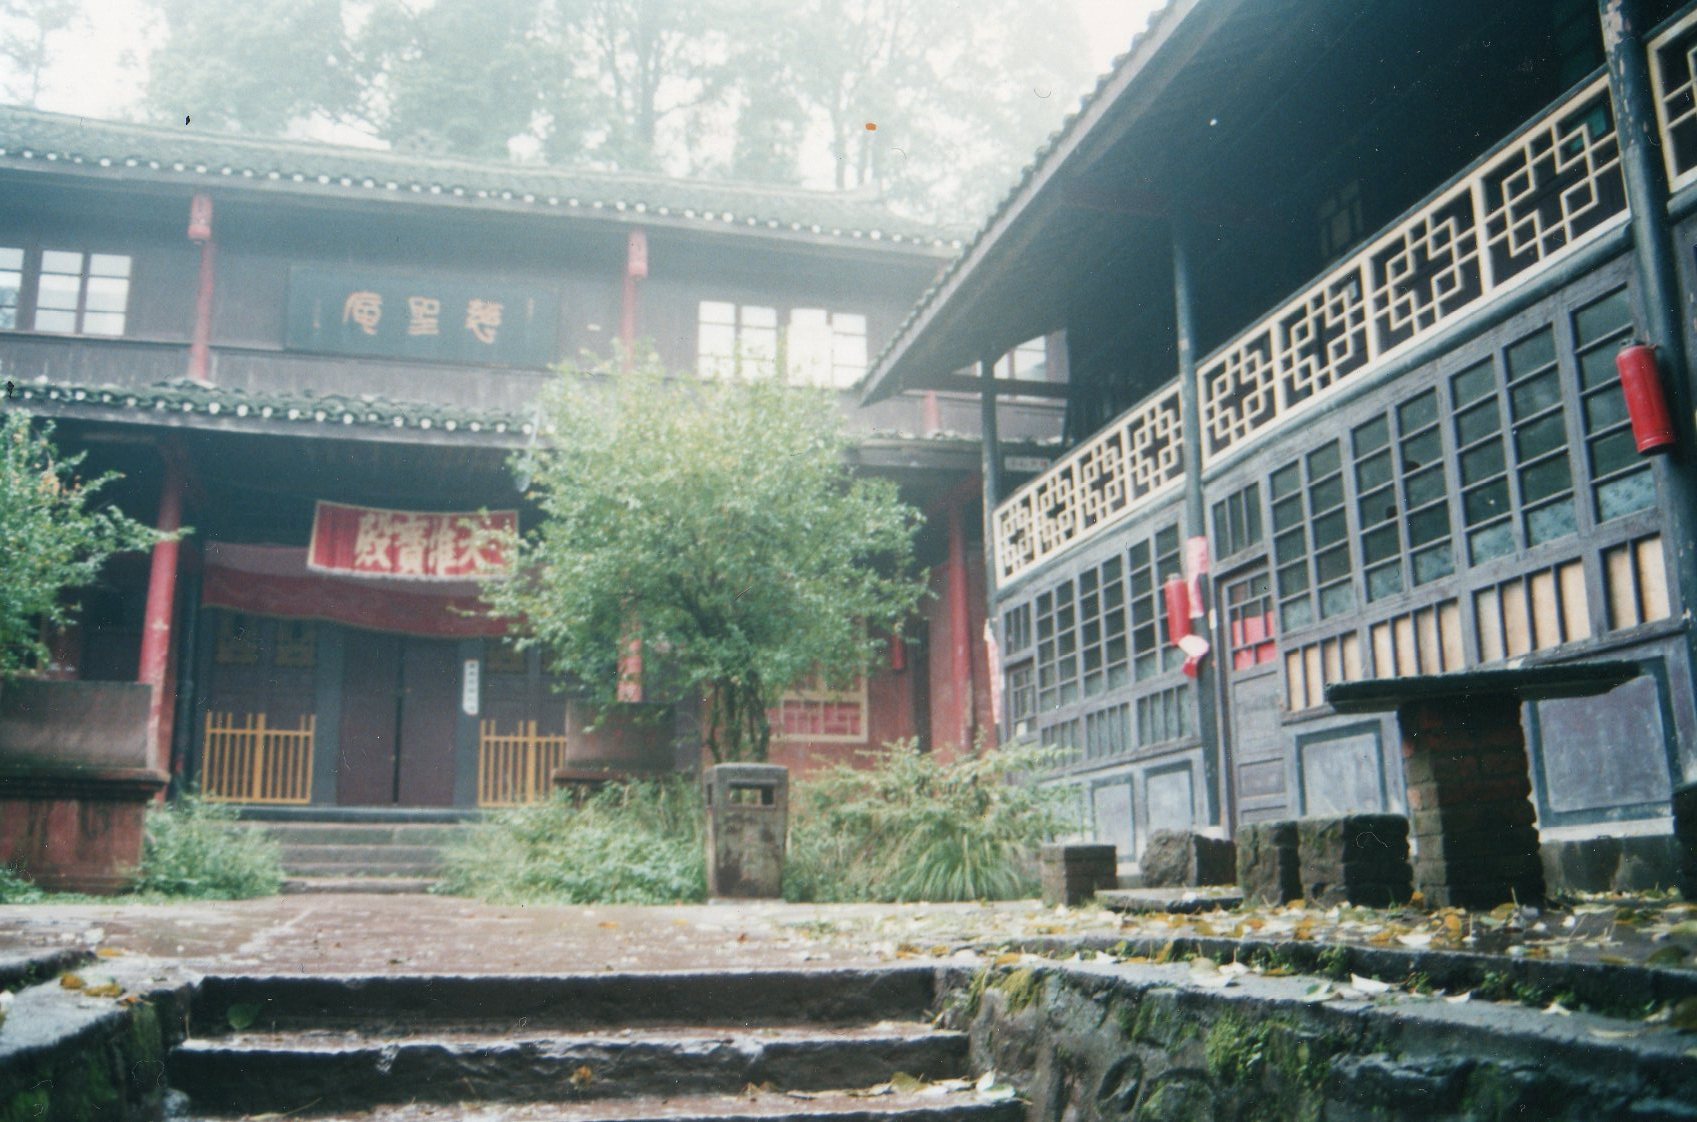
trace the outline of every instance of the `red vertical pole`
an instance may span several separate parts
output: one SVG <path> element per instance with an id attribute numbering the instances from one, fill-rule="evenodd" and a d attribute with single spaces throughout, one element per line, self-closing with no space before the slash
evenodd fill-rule
<path id="1" fill-rule="evenodd" d="M 193 381 L 204 384 L 210 383 L 210 348 L 215 276 L 215 248 L 212 233 L 212 205 L 210 197 L 204 194 L 196 194 L 192 200 L 188 233 L 189 240 L 200 243 L 201 256 L 194 325 L 191 341 L 188 377 Z"/>
<path id="2" fill-rule="evenodd" d="M 922 400 L 922 428 L 925 435 L 934 435 L 942 429 L 940 404 L 936 391 L 926 391 Z"/>
<path id="3" fill-rule="evenodd" d="M 140 657 L 139 681 L 152 688 L 148 727 L 149 765 L 163 771 L 168 763 L 167 717 L 170 711 L 167 696 L 167 679 L 173 635 L 174 604 L 180 545 L 175 537 L 155 544 L 152 554 Z M 165 464 L 156 525 L 159 530 L 173 533 L 181 527 L 183 479 L 179 455 L 175 449 L 165 449 Z"/>
<path id="4" fill-rule="evenodd" d="M 956 747 L 964 753 L 972 748 L 971 643 L 965 551 L 965 529 L 960 502 L 951 502 L 948 507 L 947 604 L 951 694 L 951 730 Z"/>
<path id="5" fill-rule="evenodd" d="M 648 276 L 648 251 L 645 231 L 639 228 L 630 231 L 627 243 L 627 261 L 624 273 L 620 336 L 623 353 L 621 368 L 627 372 L 632 368 L 637 339 L 639 304 L 639 280 Z"/>

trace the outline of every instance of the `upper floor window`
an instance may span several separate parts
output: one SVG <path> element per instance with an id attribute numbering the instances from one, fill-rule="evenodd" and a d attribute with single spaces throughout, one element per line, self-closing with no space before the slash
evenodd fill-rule
<path id="1" fill-rule="evenodd" d="M 994 377 L 1015 380 L 1048 381 L 1046 338 L 1040 336 L 1020 344 L 997 360 L 994 366 Z"/>
<path id="2" fill-rule="evenodd" d="M 0 247 L 0 329 L 29 329 L 53 333 L 116 336 L 124 334 L 129 293 L 131 260 L 129 256 L 50 249 L 35 252 L 16 247 Z M 33 282 L 33 307 L 28 306 L 24 295 L 27 282 Z"/>
<path id="3" fill-rule="evenodd" d="M 734 376 L 771 377 L 781 368 L 790 382 L 845 389 L 859 381 L 867 368 L 867 325 L 865 315 L 814 308 L 790 308 L 786 321 L 775 307 L 703 300 L 699 306 L 698 337 L 698 371 L 705 377 L 720 378 Z"/>

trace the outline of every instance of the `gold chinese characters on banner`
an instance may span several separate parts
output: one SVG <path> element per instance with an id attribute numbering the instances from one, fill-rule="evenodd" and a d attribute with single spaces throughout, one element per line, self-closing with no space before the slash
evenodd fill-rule
<path id="1" fill-rule="evenodd" d="M 490 575 L 506 568 L 499 538 L 516 530 L 516 512 L 412 512 L 360 507 L 320 501 L 317 505 L 307 565 L 315 570 L 348 574 L 430 580 L 467 580 Z"/>

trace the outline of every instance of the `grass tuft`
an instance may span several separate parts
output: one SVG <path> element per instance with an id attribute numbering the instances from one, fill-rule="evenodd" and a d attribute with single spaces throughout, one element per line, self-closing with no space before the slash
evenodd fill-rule
<path id="1" fill-rule="evenodd" d="M 276 894 L 283 880 L 279 846 L 261 831 L 239 825 L 235 808 L 188 795 L 177 802 L 148 810 L 143 858 L 136 890 L 141 893 L 200 899 L 237 899 Z"/>

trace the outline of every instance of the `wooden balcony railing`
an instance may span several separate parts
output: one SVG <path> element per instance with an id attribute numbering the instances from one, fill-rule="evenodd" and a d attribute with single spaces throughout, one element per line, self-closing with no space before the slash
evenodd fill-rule
<path id="1" fill-rule="evenodd" d="M 265 713 L 239 715 L 229 712 L 207 712 L 201 782 L 203 796 L 209 800 L 264 804 L 305 804 L 311 801 L 315 717 L 310 714 L 301 718 L 295 728 L 272 728 Z"/>
<path id="2" fill-rule="evenodd" d="M 1199 365 L 1203 463 L 1214 464 L 1424 342 L 1462 316 L 1540 273 L 1603 233 L 1625 222 L 1627 207 L 1607 81 L 1599 77 L 1549 109 L 1352 254 L 1206 357 Z M 993 521 L 997 580 L 1006 583 L 1124 518 L 1182 479 L 1179 396 L 1175 381 L 1132 408 L 997 507 Z M 1685 97 L 1697 83 L 1697 20 L 1664 35 L 1687 34 Z M 1697 117 L 1680 118 L 1693 132 L 1689 174 L 1697 179 Z"/>

